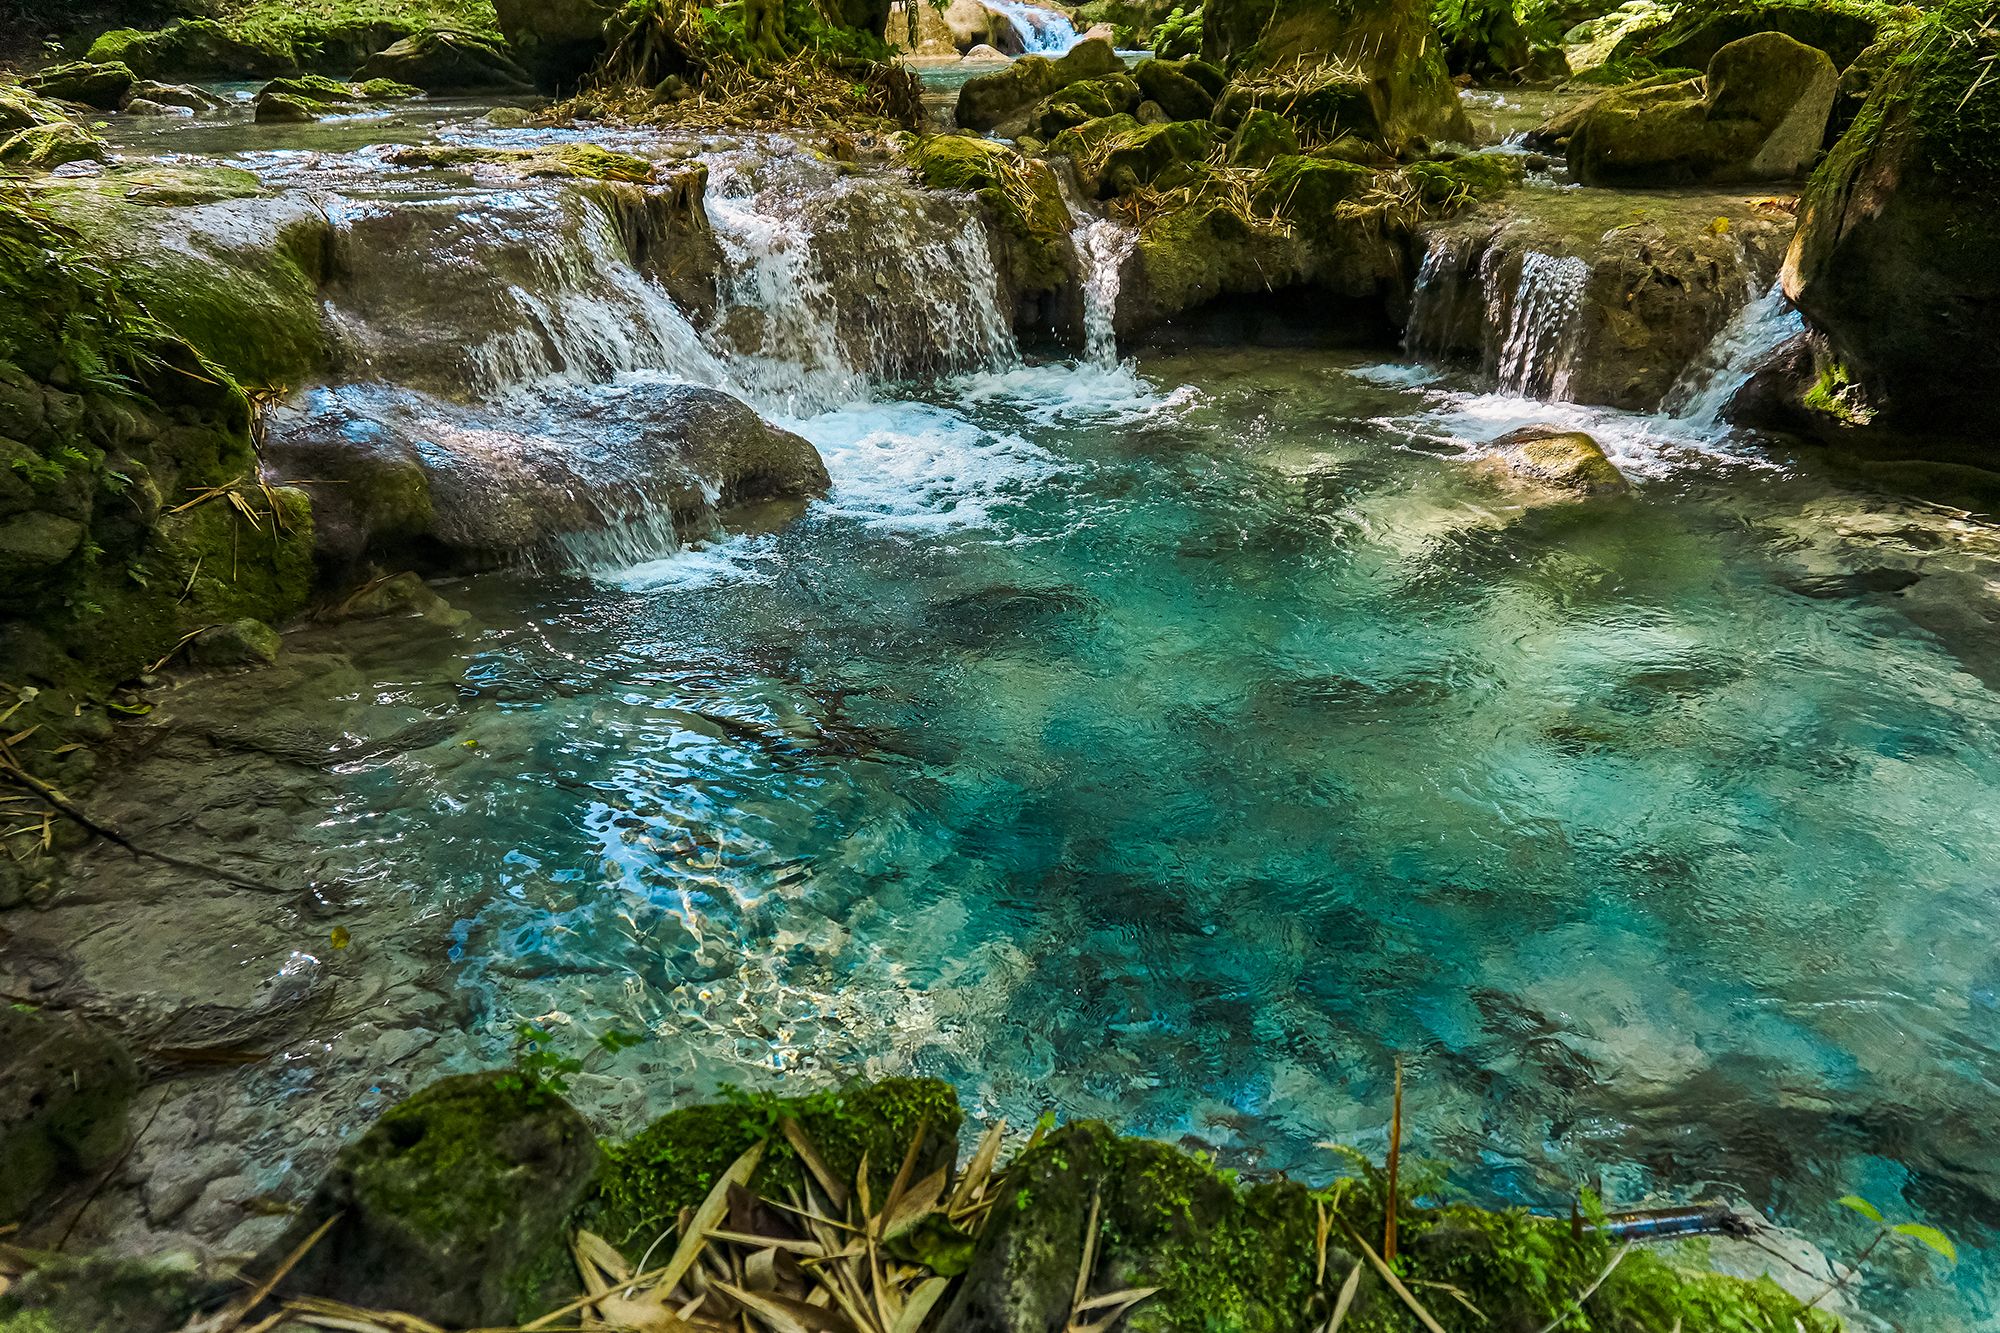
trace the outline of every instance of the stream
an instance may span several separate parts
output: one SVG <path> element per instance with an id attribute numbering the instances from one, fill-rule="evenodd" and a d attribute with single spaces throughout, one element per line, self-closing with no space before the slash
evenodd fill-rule
<path id="1" fill-rule="evenodd" d="M 1259 1169 L 1328 1176 L 1328 1138 L 1382 1154 L 1395 1057 L 1406 1060 L 1410 1153 L 1449 1160 L 1456 1188 L 1564 1213 L 1580 1183 L 1624 1207 L 1713 1196 L 1744 1201 L 1838 1257 L 1870 1234 L 1833 1201 L 1850 1192 L 1946 1229 L 1966 1253 L 1949 1280 L 1894 1260 L 1874 1264 L 1864 1304 L 1924 1329 L 1989 1327 L 1999 1311 L 2000 1152 L 1991 1133 L 2000 1025 L 1993 899 L 2000 876 L 2000 527 L 1840 478 L 1812 454 L 1729 432 L 1693 384 L 1681 416 L 1643 416 L 1514 396 L 1558 387 L 1529 330 L 1493 381 L 1371 350 L 1202 347 L 1116 359 L 1100 280 L 1089 357 L 1024 358 L 995 307 L 984 236 L 867 177 L 749 143 L 709 150 L 708 212 L 729 263 L 722 313 L 702 325 L 607 260 L 546 264 L 538 338 L 484 343 L 442 310 L 419 338 L 468 358 L 454 370 L 314 390 L 298 410 L 498 421 L 580 449 L 593 427 L 577 402 L 644 404 L 649 385 L 686 378 L 731 388 L 820 448 L 834 488 L 794 523 L 752 514 L 693 547 L 643 528 L 438 588 L 462 616 L 304 626 L 277 667 L 168 690 L 97 809 L 152 841 L 312 886 L 284 899 L 202 884 L 102 847 L 80 857 L 72 892 L 19 926 L 17 946 L 70 939 L 78 975 L 183 1048 L 226 1039 L 276 1056 L 171 1079 L 134 1165 L 145 1185 L 106 1197 L 85 1232 L 259 1243 L 275 1224 L 255 1203 L 298 1196 L 340 1140 L 437 1072 L 504 1061 L 525 1022 L 584 1060 L 574 1099 L 612 1132 L 725 1082 L 802 1089 L 864 1072 L 950 1078 L 978 1118 L 1098 1117 Z M 471 255 L 586 243 L 560 213 L 422 180 L 399 197 L 368 155 L 384 139 L 486 135 L 442 107 L 436 123 L 151 128 L 126 151 L 223 155 L 357 220 L 376 207 L 440 207 L 497 220 Z M 1538 420 L 1590 430 L 1638 486 L 1630 497 L 1544 504 L 1475 467 L 1486 439 Z M 857 322 L 840 274 L 868 250 L 816 258 L 836 212 L 906 257 L 907 290 Z M 648 1038 L 615 1054 L 592 1045 L 612 1029 Z M 1086 253 L 1117 254 L 1112 228 L 1083 235 Z"/>

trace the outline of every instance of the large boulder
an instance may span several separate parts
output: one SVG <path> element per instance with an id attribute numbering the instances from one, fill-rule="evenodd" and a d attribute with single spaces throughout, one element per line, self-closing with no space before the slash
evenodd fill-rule
<path id="1" fill-rule="evenodd" d="M 1209 118 L 1223 84 L 1221 71 L 1198 60 L 1176 61 L 1153 59 L 1141 62 L 1132 73 L 1135 82 L 1146 98 L 1158 104 L 1171 120 L 1201 120 Z"/>
<path id="2" fill-rule="evenodd" d="M 1884 32 L 1896 17 L 1891 7 L 1864 0 L 1725 0 L 1654 9 L 1647 20 L 1631 27 L 1607 53 L 1613 62 L 1648 61 L 1660 68 L 1704 68 L 1724 46 L 1757 33 L 1776 32 L 1827 53 L 1838 68 L 1845 69 Z"/>
<path id="3" fill-rule="evenodd" d="M 1376 103 L 1376 118 L 1384 141 L 1399 149 L 1427 139 L 1468 139 L 1471 132 L 1430 19 L 1429 6 L 1417 0 L 1204 0 L 1201 12 L 1203 57 L 1241 76 L 1265 74 L 1308 87 L 1325 67 L 1361 75 Z"/>
<path id="4" fill-rule="evenodd" d="M 112 1161 L 127 1142 L 127 1110 L 138 1087 L 138 1072 L 130 1054 L 115 1040 L 71 1016 L 44 1013 L 13 1006 L 0 1006 L 0 1222 L 19 1220 L 54 1185 L 98 1171 Z"/>
<path id="5" fill-rule="evenodd" d="M 1565 147 L 1573 174 L 1583 183 L 1595 185 L 1673 185 L 1711 182 L 1792 179 L 1809 167 L 1818 154 L 1838 86 L 1838 74 L 1826 54 L 1778 33 L 1760 33 L 1729 44 L 1714 56 L 1704 77 L 1679 79 L 1667 76 L 1599 94 L 1538 131 L 1536 141 Z"/>
<path id="6" fill-rule="evenodd" d="M 1574 496 L 1607 495 L 1629 490 L 1630 482 L 1605 454 L 1598 442 L 1587 433 L 1548 425 L 1531 425 L 1508 432 L 1490 442 L 1491 460 L 1512 484 Z"/>
<path id="7" fill-rule="evenodd" d="M 2000 375 L 2000 340 L 1992 335 L 2000 314 L 2000 134 L 1993 129 L 2000 106 L 2000 83 L 1989 78 L 1993 46 L 1979 7 L 1961 1 L 1934 12 L 1878 82 L 1860 114 L 1815 175 L 1802 200 L 1798 235 L 1786 265 L 1784 290 L 1829 344 L 1844 376 L 1867 395 L 1881 424 L 1926 433 L 1971 436 L 1989 434 L 1996 417 L 1991 387 Z"/>
<path id="8" fill-rule="evenodd" d="M 53 66 L 23 80 L 22 86 L 38 95 L 105 111 L 119 111 L 132 96 L 137 79 L 133 71 L 121 62 L 96 63 L 81 61 Z"/>
<path id="9" fill-rule="evenodd" d="M 1107 41 L 1087 39 L 1056 60 L 1038 56 L 1024 56 L 1002 69 L 967 80 L 962 87 L 956 109 L 957 124 L 962 128 L 1011 134 L 1026 128 L 1029 112 L 1040 102 L 1070 85 L 1124 71 L 1124 64 Z"/>
<path id="10" fill-rule="evenodd" d="M 566 1274 L 570 1218 L 589 1190 L 598 1161 L 597 1141 L 585 1119 L 561 1097 L 517 1073 L 461 1075 L 435 1083 L 387 1112 L 364 1136 L 343 1150 L 330 1174 L 267 1262 L 286 1252 L 329 1219 L 338 1219 L 283 1281 L 280 1293 L 331 1297 L 366 1307 L 395 1310 L 455 1327 L 504 1325 L 542 1314 L 576 1286 Z"/>
<path id="11" fill-rule="evenodd" d="M 608 0 L 494 0 L 494 8 L 501 30 L 519 62 L 545 92 L 571 91 L 606 53 L 606 23 L 615 17 L 620 7 Z"/>
<path id="12" fill-rule="evenodd" d="M 87 55 L 90 63 L 121 63 L 139 77 L 217 80 L 269 77 L 296 72 L 301 64 L 291 44 L 266 33 L 240 32 L 214 20 L 195 19 L 178 22 L 156 31 L 117 29 L 99 36 Z"/>
<path id="13" fill-rule="evenodd" d="M 371 56 L 354 75 L 358 81 L 388 80 L 440 95 L 532 91 L 532 78 L 499 44 L 474 34 L 449 30 L 435 30 L 408 37 Z"/>

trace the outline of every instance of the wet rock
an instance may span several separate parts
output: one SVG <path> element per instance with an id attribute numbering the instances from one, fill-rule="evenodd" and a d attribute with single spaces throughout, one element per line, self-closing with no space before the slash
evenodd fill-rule
<path id="1" fill-rule="evenodd" d="M 89 161 L 104 162 L 110 157 L 102 140 L 84 128 L 66 120 L 23 129 L 0 144 L 0 164 L 28 170 L 49 170 L 72 163 Z"/>
<path id="2" fill-rule="evenodd" d="M 1026 114 L 1038 103 L 1073 84 L 1123 72 L 1124 66 L 1107 41 L 1084 41 L 1056 61 L 1039 56 L 1023 56 L 1005 68 L 967 80 L 960 93 L 955 114 L 959 127 L 1001 133 L 1008 138 L 1026 127 Z"/>
<path id="3" fill-rule="evenodd" d="M 1838 85 L 1838 75 L 1826 54 L 1777 33 L 1762 33 L 1728 45 L 1716 54 L 1703 78 L 1674 79 L 1669 76 L 1600 94 L 1536 132 L 1534 143 L 1566 147 L 1571 170 L 1581 182 L 1598 185 L 1679 184 L 1748 180 L 1782 180 L 1798 176 L 1817 156 Z"/>
<path id="4" fill-rule="evenodd" d="M 161 83 L 143 79 L 133 86 L 134 101 L 143 100 L 153 105 L 173 110 L 182 110 L 198 115 L 221 110 L 229 105 L 227 100 L 192 86 Z M 129 114 L 139 114 L 129 102 L 126 109 Z"/>
<path id="5" fill-rule="evenodd" d="M 117 28 L 98 37 L 86 57 L 93 63 L 122 63 L 140 78 L 174 77 L 184 79 L 215 80 L 269 77 L 298 71 L 300 64 L 290 44 L 274 36 L 244 34 L 210 18 L 179 21 L 155 32 Z"/>
<path id="6" fill-rule="evenodd" d="M 1801 199 L 1799 234 L 1785 271 L 1785 292 L 1826 340 L 1842 372 L 1876 404 L 1880 428 L 1908 433 L 1918 449 L 1921 435 L 1979 438 L 1989 433 L 1997 414 L 1991 386 L 2000 375 L 2000 340 L 1992 337 L 1993 313 L 2000 305 L 2000 155 L 1990 119 L 2000 95 L 1974 37 L 1985 20 L 1975 7 L 1957 3 L 1936 11 L 1878 80 L 1854 123 L 1837 143 Z"/>
<path id="7" fill-rule="evenodd" d="M 1057 176 L 1047 163 L 1026 157 L 1004 143 L 964 134 L 931 137 L 913 142 L 904 159 L 930 189 L 974 191 L 986 212 L 993 231 L 1003 290 L 1017 313 L 1016 323 L 1061 323 L 1061 319 L 1037 320 L 1024 313 L 1074 292 L 1079 262 L 1072 234 L 1072 219 Z"/>
<path id="8" fill-rule="evenodd" d="M 1202 8 L 1202 56 L 1242 78 L 1279 75 L 1297 91 L 1341 70 L 1367 92 L 1379 141 L 1399 150 L 1424 139 L 1467 139 L 1471 133 L 1431 24 L 1429 8 L 1418 0 L 1211 0 Z"/>
<path id="9" fill-rule="evenodd" d="M 0 137 L 16 131 L 65 119 L 63 108 L 48 99 L 36 96 L 17 85 L 0 83 Z"/>
<path id="10" fill-rule="evenodd" d="M 1426 255 L 1411 303 L 1407 344 L 1421 355 L 1469 354 L 1513 392 L 1651 411 L 1751 294 L 1769 289 L 1794 225 L 1789 213 L 1742 195 L 1522 190 L 1421 232 Z"/>
<path id="11" fill-rule="evenodd" d="M 64 562 L 77 550 L 83 539 L 85 530 L 82 522 L 47 511 L 32 511 L 0 521 L 0 573 L 10 577 L 46 571 Z"/>
<path id="12" fill-rule="evenodd" d="M 1531 483 L 1578 495 L 1601 495 L 1627 491 L 1631 484 L 1607 457 L 1594 438 L 1585 433 L 1542 424 L 1512 430 L 1490 442 L 1495 458 L 1509 474 Z"/>
<path id="13" fill-rule="evenodd" d="M 187 652 L 190 661 L 204 668 L 235 668 L 267 665 L 277 660 L 283 646 L 283 640 L 276 630 L 253 618 L 244 618 L 227 624 L 211 626 L 199 632 L 188 645 Z"/>
<path id="14" fill-rule="evenodd" d="M 1002 60 L 1006 58 L 1005 53 L 990 45 L 984 44 L 978 44 L 966 51 L 961 59 L 966 62 L 981 62 Z"/>
<path id="15" fill-rule="evenodd" d="M 532 78 L 500 45 L 471 33 L 440 29 L 410 36 L 371 56 L 356 73 L 357 80 L 385 79 L 441 95 L 532 91 Z"/>
<path id="16" fill-rule="evenodd" d="M 1246 113 L 1236 126 L 1229 149 L 1229 160 L 1232 165 L 1248 167 L 1264 166 L 1278 156 L 1298 154 L 1300 149 L 1298 135 L 1291 121 L 1277 112 L 1262 108 L 1253 108 Z"/>
<path id="17" fill-rule="evenodd" d="M 328 1296 L 367 1307 L 397 1310 L 455 1327 L 504 1325 L 541 1314 L 575 1287 L 566 1259 L 570 1215 L 587 1194 L 597 1162 L 596 1139 L 582 1116 L 554 1093 L 526 1085 L 517 1073 L 461 1075 L 435 1083 L 387 1112 L 362 1138 L 342 1151 L 331 1173 L 266 1262 L 271 1262 L 334 1214 L 340 1218 L 281 1285 L 283 1294 Z"/>
<path id="18" fill-rule="evenodd" d="M 1157 103 L 1170 120 L 1194 121 L 1209 119 L 1222 84 L 1221 71 L 1198 61 L 1173 61 L 1154 59 L 1140 62 L 1131 75 L 1146 97 Z"/>
<path id="19" fill-rule="evenodd" d="M 0 1297 L 0 1327 L 46 1333 L 170 1333 L 187 1325 L 203 1307 L 229 1292 L 231 1285 L 224 1274 L 210 1270 L 192 1253 L 170 1253 L 135 1259 L 109 1255 L 36 1255 L 36 1266 Z"/>
<path id="20" fill-rule="evenodd" d="M 50 1187 L 97 1171 L 113 1160 L 126 1143 L 128 1107 L 138 1087 L 138 1071 L 131 1057 L 117 1041 L 76 1018 L 9 1005 L 0 1008 L 0 1221 L 19 1220 Z"/>
<path id="21" fill-rule="evenodd" d="M 399 616 L 415 616 L 452 628 L 460 627 L 469 621 L 467 613 L 455 609 L 414 572 L 403 572 L 387 578 L 374 580 L 342 599 L 334 609 L 333 617 L 344 619 L 372 619 Z"/>
<path id="22" fill-rule="evenodd" d="M 352 114 L 378 104 L 417 95 L 421 89 L 382 78 L 363 83 L 349 83 L 309 74 L 275 80 L 259 91 L 255 100 L 255 116 L 259 123 L 303 123 L 334 115 Z"/>
<path id="23" fill-rule="evenodd" d="M 106 111 L 119 111 L 132 96 L 137 79 L 132 70 L 122 62 L 95 63 L 82 61 L 56 65 L 23 80 L 22 86 L 38 95 Z"/>
<path id="24" fill-rule="evenodd" d="M 516 58 L 545 92 L 572 91 L 606 51 L 605 24 L 617 13 L 617 6 L 604 0 L 495 0 L 494 8 L 500 28 Z"/>
<path id="25" fill-rule="evenodd" d="M 145 118 L 158 118 L 193 117 L 196 113 L 189 108 L 165 104 L 141 97 L 135 97 L 127 104 L 125 111 L 128 115 Z"/>
<path id="26" fill-rule="evenodd" d="M 1098 195 L 1107 198 L 1130 194 L 1147 185 L 1167 190 L 1195 179 L 1197 165 L 1205 161 L 1216 136 L 1207 121 L 1176 121 L 1149 125 L 1143 124 L 1102 141 L 1096 176 Z"/>
<path id="27" fill-rule="evenodd" d="M 496 174 L 521 178 L 551 178 L 590 180 L 631 184 L 652 184 L 658 178 L 658 168 L 648 160 L 585 142 L 516 149 L 433 145 L 412 146 L 391 151 L 386 159 L 395 165 L 416 168 L 452 167 L 486 169 Z"/>

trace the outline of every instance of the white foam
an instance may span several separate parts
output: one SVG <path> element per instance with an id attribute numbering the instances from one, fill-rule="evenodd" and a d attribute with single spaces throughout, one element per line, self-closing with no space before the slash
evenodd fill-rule
<path id="1" fill-rule="evenodd" d="M 917 402 L 857 403 L 813 417 L 782 421 L 783 425 L 807 438 L 819 449 L 835 484 L 825 508 L 870 527 L 916 532 L 987 526 L 993 521 L 993 510 L 1058 471 L 1055 458 L 1020 436 L 986 431 L 946 408 Z"/>
<path id="2" fill-rule="evenodd" d="M 1181 409 L 1198 400 L 1198 390 L 1184 385 L 1165 393 L 1138 373 L 1130 361 L 1116 364 L 1053 362 L 958 377 L 949 385 L 961 403 L 1010 409 L 1036 424 L 1051 425 L 1065 422 L 1130 423 Z"/>
<path id="3" fill-rule="evenodd" d="M 630 591 L 687 590 L 746 583 L 770 582 L 776 575 L 776 553 L 772 538 L 735 536 L 709 544 L 685 548 L 662 557 L 621 567 L 592 570 L 594 580 Z"/>

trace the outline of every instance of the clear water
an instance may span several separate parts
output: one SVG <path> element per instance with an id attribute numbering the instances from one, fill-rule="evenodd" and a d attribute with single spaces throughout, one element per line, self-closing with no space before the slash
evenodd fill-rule
<path id="1" fill-rule="evenodd" d="M 1583 1180 L 1621 1202 L 1721 1193 L 1762 1207 L 1841 1253 L 1857 1239 L 1830 1200 L 1853 1189 L 1980 1242 L 2000 1183 L 1990 1142 L 2000 997 L 1991 912 L 2000 860 L 2000 715 L 1992 628 L 1942 608 L 1990 605 L 2000 534 L 1926 507 L 1846 491 L 1799 461 L 1719 453 L 1656 423 L 1575 409 L 1645 481 L 1630 500 L 1533 506 L 1468 465 L 1465 442 L 1548 409 L 1341 354 L 1193 353 L 1122 368 L 1029 367 L 800 420 L 837 478 L 833 497 L 790 528 L 570 581 L 497 574 L 447 590 L 488 629 L 443 661 L 400 640 L 356 657 L 377 704 L 434 697 L 435 743 L 346 765 L 299 853 L 351 887 L 356 938 L 396 933 L 468 999 L 475 1034 L 554 1013 L 578 1047 L 608 1026 L 654 1034 L 630 1059 L 704 1085 L 908 1070 L 952 1078 L 983 1114 L 1095 1116 L 1266 1167 L 1318 1173 L 1328 1136 L 1380 1151 L 1392 1058 L 1407 1059 L 1413 1135 L 1470 1189 L 1560 1208 Z M 1919 1288 L 1925 1316 L 1975 1326 L 1993 1310 L 1974 1251 L 1955 1288 Z M 1923 572 L 1899 594 L 1884 569 Z"/>
<path id="2" fill-rule="evenodd" d="M 403 622 L 295 633 L 292 668 L 181 691 L 161 716 L 210 713 L 262 739 L 173 747 L 108 810 L 128 826 L 193 790 L 213 793 L 206 811 L 156 830 L 198 855 L 226 846 L 321 883 L 316 902 L 185 900 L 154 920 L 121 858 L 78 906 L 92 948 L 170 975 L 210 952 L 236 981 L 340 970 L 340 1012 L 427 1028 L 396 1071 L 333 1040 L 252 1072 L 260 1129 L 195 1109 L 274 1160 L 378 1104 L 389 1082 L 502 1055 L 517 1022 L 543 1020 L 577 1051 L 611 1026 L 651 1039 L 590 1069 L 577 1093 L 614 1131 L 723 1080 L 798 1087 L 868 1072 L 950 1077 L 980 1116 L 1096 1116 L 1260 1167 L 1321 1175 L 1328 1137 L 1381 1151 L 1393 1059 L 1407 1060 L 1411 1137 L 1479 1195 L 1564 1209 L 1581 1182 L 1620 1202 L 1742 1198 L 1840 1255 L 1867 1237 L 1832 1201 L 1848 1191 L 1942 1226 L 1969 1248 L 1950 1281 L 1890 1259 L 1869 1302 L 1915 1328 L 1992 1328 L 2000 1302 L 1985 1249 L 2000 1218 L 1993 1082 L 2000 1073 L 2000 962 L 1992 920 L 2000 866 L 2000 528 L 1838 479 L 1816 461 L 1714 429 L 1492 395 L 1434 370 L 1321 351 L 1259 349 L 1001 369 L 852 397 L 762 392 L 827 458 L 835 490 L 797 522 L 630 565 L 488 575 L 444 589 L 475 621 L 462 635 Z M 1569 505 L 1511 489 L 1479 466 L 1479 442 L 1536 419 L 1590 428 L 1640 485 L 1632 496 Z M 751 188 L 719 173 L 711 209 L 741 275 L 799 302 L 818 288 L 777 242 L 758 248 Z M 276 736 L 312 761 L 278 777 L 245 759 Z M 298 145 L 271 170 L 306 172 L 346 145 Z M 339 958 L 321 944 L 332 922 L 353 934 Z"/>

